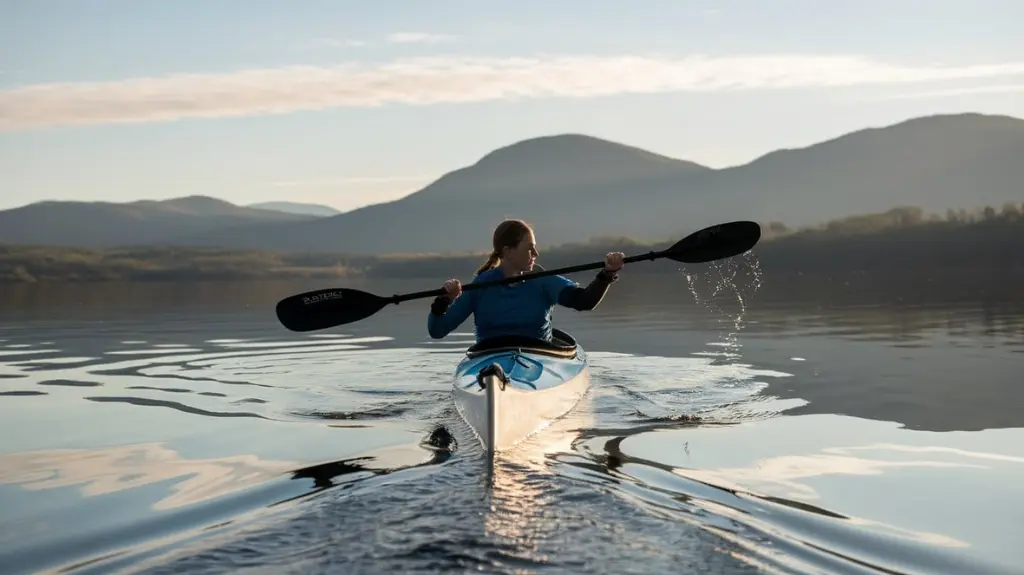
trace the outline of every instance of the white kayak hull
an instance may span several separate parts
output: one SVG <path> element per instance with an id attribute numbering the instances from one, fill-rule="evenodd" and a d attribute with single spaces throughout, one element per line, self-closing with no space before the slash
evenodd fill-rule
<path id="1" fill-rule="evenodd" d="M 455 370 L 453 381 L 454 402 L 459 414 L 472 430 L 489 456 L 512 448 L 539 432 L 569 412 L 588 391 L 590 384 L 589 362 L 584 350 L 565 332 L 555 330 L 554 345 L 541 342 L 520 341 L 494 347 L 487 343 L 471 347 Z"/>

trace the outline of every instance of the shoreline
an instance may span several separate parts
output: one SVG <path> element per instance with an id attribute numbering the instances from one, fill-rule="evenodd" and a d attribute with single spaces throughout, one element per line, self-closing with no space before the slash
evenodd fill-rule
<path id="1" fill-rule="evenodd" d="M 109 248 L 89 248 L 0 245 L 0 285 L 55 283 L 256 281 L 273 280 L 356 280 L 455 277 L 469 278 L 487 253 L 365 254 L 276 252 L 207 247 L 149 246 Z M 809 229 L 791 231 L 776 222 L 763 226 L 762 239 L 750 254 L 732 259 L 753 257 L 762 269 L 791 273 L 902 271 L 944 271 L 952 269 L 984 271 L 1024 271 L 1024 233 L 1024 218 L 1018 212 L 927 220 L 912 208 L 895 208 L 885 213 L 853 216 Z M 672 242 L 649 243 L 626 238 L 594 238 L 587 242 L 543 248 L 540 261 L 545 270 L 600 260 L 607 251 L 621 251 L 631 255 L 668 248 Z M 683 265 L 663 258 L 630 268 L 631 275 L 677 274 Z M 687 264 L 685 269 L 696 271 L 715 264 Z"/>

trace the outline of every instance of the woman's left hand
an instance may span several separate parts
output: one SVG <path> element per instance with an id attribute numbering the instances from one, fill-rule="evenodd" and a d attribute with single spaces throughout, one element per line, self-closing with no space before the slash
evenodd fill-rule
<path id="1" fill-rule="evenodd" d="M 625 255 L 621 252 L 611 252 L 605 255 L 605 263 L 604 270 L 609 273 L 614 273 L 620 270 L 624 265 L 624 261 Z"/>

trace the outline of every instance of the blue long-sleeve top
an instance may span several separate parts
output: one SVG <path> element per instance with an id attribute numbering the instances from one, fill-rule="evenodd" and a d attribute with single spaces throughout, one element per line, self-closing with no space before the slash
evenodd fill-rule
<path id="1" fill-rule="evenodd" d="M 494 337 L 512 335 L 521 335 L 550 341 L 552 330 L 552 309 L 557 305 L 579 310 L 592 310 L 601 300 L 609 287 L 618 277 L 602 272 L 585 289 L 562 275 L 548 276 L 527 281 L 501 285 L 476 290 L 464 291 L 453 303 L 442 297 L 435 299 L 428 317 L 428 334 L 435 339 L 441 339 L 460 326 L 472 313 L 473 317 L 477 342 Z M 503 273 L 498 267 L 477 275 L 471 283 L 479 283 L 504 278 Z"/>

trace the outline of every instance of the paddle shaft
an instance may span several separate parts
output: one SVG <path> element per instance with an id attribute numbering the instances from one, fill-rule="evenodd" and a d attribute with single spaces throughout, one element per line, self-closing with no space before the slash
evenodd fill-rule
<path id="1" fill-rule="evenodd" d="M 595 262 L 507 277 L 499 280 L 477 283 L 473 283 L 462 285 L 462 290 L 467 291 L 500 285 L 515 283 L 552 275 L 563 274 L 602 268 L 606 265 L 603 261 Z M 397 304 L 406 301 L 431 297 L 443 296 L 447 292 L 442 288 L 431 290 L 393 296 L 386 298 L 388 302 Z M 668 250 L 661 251 L 651 251 L 647 253 L 628 257 L 623 260 L 624 263 L 658 259 L 667 255 Z"/>
<path id="2" fill-rule="evenodd" d="M 442 296 L 446 294 L 444 288 L 386 297 L 348 288 L 328 288 L 289 296 L 279 301 L 275 309 L 279 319 L 289 330 L 303 332 L 327 328 L 362 320 L 376 313 L 388 305 L 418 299 Z M 751 221 L 735 221 L 709 227 L 692 233 L 665 250 L 651 251 L 625 258 L 624 263 L 667 258 L 680 263 L 704 263 L 738 255 L 752 248 L 761 237 L 760 225 Z M 518 275 L 481 283 L 471 283 L 461 286 L 464 291 L 531 280 L 542 277 L 602 268 L 604 261 L 590 263 Z"/>

